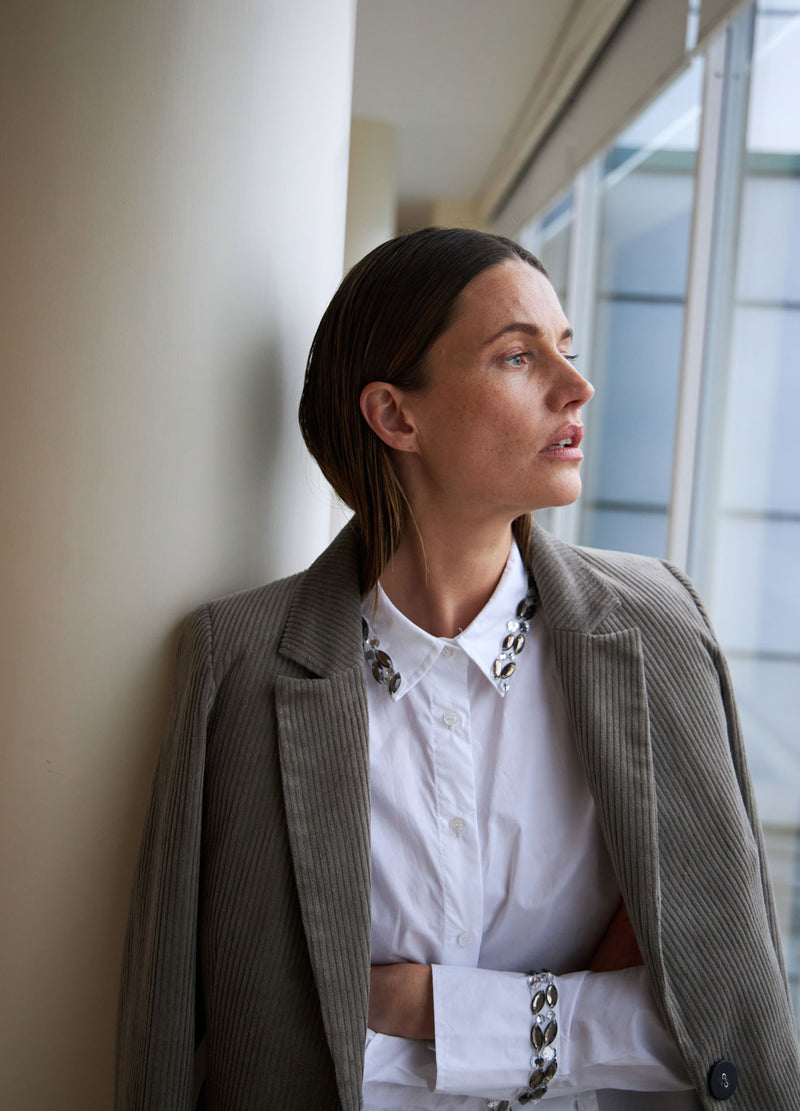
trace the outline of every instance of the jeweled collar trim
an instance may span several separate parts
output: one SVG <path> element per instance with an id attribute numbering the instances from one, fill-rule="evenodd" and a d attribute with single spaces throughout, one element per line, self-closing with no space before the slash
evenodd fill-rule
<path id="1" fill-rule="evenodd" d="M 517 668 L 517 658 L 524 649 L 527 635 L 537 607 L 538 597 L 534 581 L 530 579 L 527 594 L 518 604 L 514 615 L 506 623 L 506 630 L 501 641 L 499 654 L 495 659 L 491 670 L 492 680 L 502 696 L 507 693 L 511 679 Z M 362 627 L 363 649 L 366 662 L 374 678 L 378 683 L 386 686 L 391 697 L 397 695 L 402 685 L 402 676 L 395 668 L 391 657 L 381 645 L 379 637 L 371 632 L 367 619 L 362 616 Z"/>

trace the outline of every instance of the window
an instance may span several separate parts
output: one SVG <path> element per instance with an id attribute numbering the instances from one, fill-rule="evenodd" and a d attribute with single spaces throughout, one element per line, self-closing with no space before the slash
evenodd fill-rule
<path id="1" fill-rule="evenodd" d="M 593 546 L 627 549 L 662 556 L 666 554 L 673 458 L 673 446 L 681 364 L 681 340 L 686 292 L 703 64 L 696 61 L 616 142 L 603 157 L 599 196 L 599 249 L 590 376 L 598 391 L 587 415 L 590 430 L 579 536 L 581 542 Z"/>
<path id="2" fill-rule="evenodd" d="M 800 444 L 795 420 L 800 408 L 800 119 L 794 108 L 800 101 L 800 4 L 763 5 L 732 32 L 744 37 L 751 58 L 749 95 L 738 123 L 744 144 L 738 199 L 726 233 L 737 248 L 726 319 L 718 321 L 729 341 L 716 344 L 716 360 L 707 369 L 692 527 L 689 569 L 705 597 L 731 668 L 771 859 L 771 865 L 796 1011 L 800 1002 L 800 684 Z"/>
<path id="3" fill-rule="evenodd" d="M 599 389 L 586 414 L 584 496 L 572 512 L 552 511 L 544 523 L 572 541 L 669 557 L 687 569 L 702 591 L 732 671 L 765 832 L 796 1014 L 800 1012 L 800 600 L 800 440 L 795 426 L 800 406 L 800 105 L 800 0 L 765 0 L 747 11 L 651 103 L 596 161 L 580 170 L 566 195 L 522 231 L 519 238 L 544 259 L 575 328 L 580 367 Z"/>
<path id="4" fill-rule="evenodd" d="M 519 240 L 523 246 L 530 250 L 542 261 L 548 272 L 552 284 L 562 303 L 566 303 L 568 296 L 569 259 L 571 246 L 571 234 L 574 216 L 573 195 L 571 189 L 549 209 L 542 218 L 523 230 Z"/>

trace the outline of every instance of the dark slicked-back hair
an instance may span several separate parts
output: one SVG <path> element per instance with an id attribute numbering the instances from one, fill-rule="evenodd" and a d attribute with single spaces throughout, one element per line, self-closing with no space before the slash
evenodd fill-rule
<path id="1" fill-rule="evenodd" d="M 521 260 L 546 275 L 544 267 L 530 252 L 505 237 L 464 229 L 429 228 L 387 241 L 369 253 L 348 272 L 322 318 L 309 355 L 298 417 L 305 442 L 336 493 L 355 513 L 362 541 L 360 577 L 362 593 L 375 584 L 396 548 L 402 532 L 409 522 L 409 506 L 391 460 L 391 451 L 371 429 L 361 414 L 359 400 L 365 384 L 383 380 L 409 392 L 426 386 L 425 354 L 451 321 L 459 294 L 479 273 L 509 260 Z M 524 555 L 530 542 L 530 518 L 527 514 L 513 521 L 514 533 Z"/>

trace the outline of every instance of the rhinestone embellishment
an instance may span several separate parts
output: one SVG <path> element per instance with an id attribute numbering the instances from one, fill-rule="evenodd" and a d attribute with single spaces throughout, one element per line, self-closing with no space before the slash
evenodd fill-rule
<path id="1" fill-rule="evenodd" d="M 376 681 L 388 687 L 390 695 L 396 694 L 402 684 L 402 677 L 395 669 L 391 658 L 385 651 L 380 648 L 380 641 L 378 637 L 371 633 L 366 619 L 362 617 L 362 631 L 363 647 L 365 659 Z"/>
<path id="2" fill-rule="evenodd" d="M 531 993 L 530 1008 L 533 1019 L 530 1036 L 530 1040 L 534 1051 L 530 1061 L 531 1070 L 526 1088 L 517 1094 L 516 1099 L 520 1105 L 537 1102 L 547 1093 L 550 1081 L 555 1077 L 558 1067 L 554 1043 L 558 1030 L 555 1008 L 558 1001 L 558 992 L 553 975 L 547 971 L 534 971 L 527 974 L 527 982 Z"/>
<path id="3" fill-rule="evenodd" d="M 535 585 L 531 579 L 526 597 L 518 603 L 514 616 L 506 624 L 506 632 L 501 640 L 500 651 L 493 664 L 492 671 L 493 681 L 503 696 L 508 692 L 510 680 L 517 668 L 517 659 L 524 649 L 527 635 L 537 607 L 537 598 Z"/>

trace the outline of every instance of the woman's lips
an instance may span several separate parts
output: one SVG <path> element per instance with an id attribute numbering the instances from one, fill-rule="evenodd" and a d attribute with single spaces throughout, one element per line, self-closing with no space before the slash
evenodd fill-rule
<path id="1" fill-rule="evenodd" d="M 552 458 L 564 460 L 580 460 L 584 458 L 580 446 L 584 432 L 584 425 L 570 425 L 560 429 L 550 444 L 539 453 Z"/>

